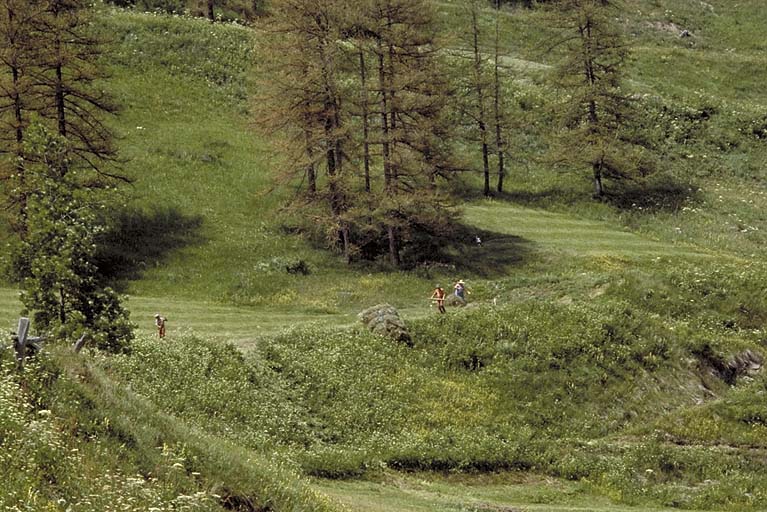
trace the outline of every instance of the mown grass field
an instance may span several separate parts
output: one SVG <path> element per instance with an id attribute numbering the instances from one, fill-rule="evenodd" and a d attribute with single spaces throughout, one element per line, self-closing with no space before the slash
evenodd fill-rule
<path id="1" fill-rule="evenodd" d="M 487 233 L 481 246 L 474 250 L 476 257 L 511 263 L 492 272 L 497 280 L 504 280 L 507 273 L 528 274 L 538 261 L 554 262 L 575 257 L 585 259 L 603 258 L 630 261 L 647 261 L 662 257 L 702 260 L 714 258 L 713 254 L 685 243 L 659 242 L 602 221 L 574 218 L 570 215 L 510 205 L 499 201 L 480 201 L 465 208 L 465 219 L 480 232 Z M 193 333 L 206 338 L 229 341 L 245 348 L 262 336 L 273 334 L 289 327 L 313 323 L 337 327 L 350 326 L 357 322 L 356 312 L 378 302 L 391 302 L 401 309 L 406 318 L 417 318 L 434 313 L 428 300 L 433 279 L 415 278 L 413 282 L 421 285 L 421 296 L 396 294 L 386 295 L 390 288 L 386 280 L 398 280 L 399 275 L 378 276 L 369 275 L 372 291 L 366 295 L 354 291 L 352 283 L 346 282 L 338 290 L 335 297 L 329 296 L 327 311 L 317 310 L 306 304 L 259 304 L 247 306 L 217 302 L 202 293 L 199 301 L 187 295 L 190 290 L 182 286 L 183 293 L 175 294 L 167 276 L 163 280 L 166 291 L 155 296 L 138 293 L 128 295 L 127 304 L 139 333 L 154 333 L 153 316 L 158 311 L 169 319 L 169 333 Z M 0 291 L 0 321 L 9 326 L 15 325 L 21 305 L 17 299 L 18 291 L 3 287 Z M 293 286 L 299 290 L 311 288 L 312 276 L 294 278 Z M 162 292 L 147 284 L 143 284 L 153 292 Z M 212 270 L 217 263 L 205 260 Z M 281 286 L 285 286 L 285 279 L 277 279 Z M 483 297 L 488 304 L 493 297 Z"/>
<path id="2" fill-rule="evenodd" d="M 610 183 L 608 202 L 591 201 L 587 173 L 551 169 L 543 157 L 548 103 L 556 94 L 542 81 L 560 51 L 544 43 L 556 36 L 539 12 L 506 11 L 501 22 L 507 65 L 514 78 L 519 134 L 513 141 L 507 194 L 488 201 L 469 193 L 462 205 L 464 221 L 484 242 L 461 253 L 465 266 L 394 271 L 376 263 L 351 266 L 285 229 L 281 207 L 294 192 L 290 186 L 271 188 L 280 157 L 254 131 L 252 65 L 259 55 L 258 34 L 239 26 L 103 8 L 97 23 L 115 41 L 107 86 L 124 108 L 113 121 L 132 186 L 121 187 L 113 208 L 120 230 L 106 257 L 140 335 L 133 354 L 113 357 L 92 353 L 77 360 L 58 350 L 19 382 L 5 351 L 0 382 L 1 427 L 13 439 L 34 428 L 46 442 L 12 445 L 0 458 L 18 477 L 3 497 L 8 503 L 27 502 L 28 510 L 64 510 L 58 498 L 66 495 L 76 510 L 100 511 L 115 507 L 218 511 L 253 505 L 277 510 L 450 511 L 765 510 L 767 427 L 765 374 L 727 373 L 731 359 L 746 350 L 765 354 L 767 194 L 764 178 L 767 146 L 756 134 L 765 121 L 767 64 L 761 20 L 767 19 L 764 1 L 627 0 L 623 22 L 635 48 L 629 87 L 669 106 L 657 122 L 670 125 L 663 179 L 652 178 L 645 188 Z M 361 333 L 355 313 L 379 301 L 397 305 L 416 335 L 412 350 Z M 435 281 L 447 286 L 461 277 L 469 283 L 472 307 L 439 317 L 427 301 Z M 19 309 L 16 290 L 0 287 L 0 328 L 13 330 Z M 437 3 L 452 45 L 464 20 L 459 1 Z M 158 311 L 169 318 L 167 342 L 156 343 L 152 315 Z M 310 266 L 308 276 L 287 274 L 285 265 L 302 260 Z M 693 38 L 679 39 L 678 28 L 690 29 Z M 494 20 L 489 9 L 481 19 L 488 28 Z"/>
<path id="3" fill-rule="evenodd" d="M 428 511 L 511 511 L 520 510 L 540 512 L 623 512 L 639 511 L 646 512 L 669 512 L 669 508 L 623 507 L 589 494 L 576 484 L 547 480 L 526 480 L 515 476 L 478 478 L 474 481 L 470 478 L 452 478 L 437 474 L 413 474 L 409 475 L 396 475 L 383 481 L 367 482 L 321 482 L 315 487 L 354 509 L 363 512 L 382 512 L 392 510 L 405 512 Z"/>

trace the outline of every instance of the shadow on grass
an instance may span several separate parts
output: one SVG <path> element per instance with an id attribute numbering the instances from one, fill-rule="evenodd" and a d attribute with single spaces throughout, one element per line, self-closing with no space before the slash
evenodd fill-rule
<path id="1" fill-rule="evenodd" d="M 572 205 L 602 201 L 619 210 L 640 209 L 651 212 L 674 212 L 690 202 L 698 199 L 697 187 L 690 183 L 668 176 L 658 176 L 645 180 L 605 181 L 605 196 L 596 200 L 587 189 L 577 189 L 569 187 L 552 186 L 538 190 L 515 190 L 491 195 L 495 199 L 525 206 L 544 207 L 554 205 Z"/>
<path id="2" fill-rule="evenodd" d="M 605 200 L 614 207 L 621 210 L 627 210 L 638 208 L 652 212 L 674 212 L 680 210 L 684 205 L 697 200 L 698 188 L 689 183 L 666 176 L 643 183 L 637 182 L 621 183 L 606 195 Z"/>
<path id="3" fill-rule="evenodd" d="M 204 240 L 200 232 L 203 220 L 199 215 L 190 216 L 182 213 L 177 208 L 164 208 L 151 211 L 130 210 L 118 212 L 112 220 L 112 227 L 99 238 L 101 249 L 97 257 L 97 264 L 101 274 L 119 288 L 122 281 L 140 278 L 145 269 L 158 263 L 171 251 L 187 246 L 201 244 Z"/>
<path id="4" fill-rule="evenodd" d="M 528 260 L 532 252 L 532 242 L 517 236 L 479 229 L 473 226 L 459 225 L 450 237 L 435 238 L 430 241 L 429 257 L 425 257 L 423 250 L 419 251 L 421 258 L 411 266 L 428 279 L 433 272 L 438 273 L 445 270 L 456 271 L 485 278 L 506 274 L 509 267 L 521 265 Z"/>

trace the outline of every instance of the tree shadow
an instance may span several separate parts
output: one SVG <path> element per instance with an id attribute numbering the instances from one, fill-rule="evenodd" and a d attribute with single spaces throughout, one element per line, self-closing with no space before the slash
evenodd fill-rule
<path id="1" fill-rule="evenodd" d="M 99 237 L 99 251 L 96 258 L 96 263 L 102 276 L 118 288 L 122 288 L 123 282 L 140 278 L 145 269 L 162 261 L 167 254 L 176 249 L 202 243 L 206 239 L 199 233 L 203 220 L 202 216 L 182 214 L 177 208 L 165 207 L 149 211 L 137 210 L 126 210 L 118 212 L 111 218 L 109 229 Z"/>
<path id="2" fill-rule="evenodd" d="M 589 188 L 583 187 L 552 186 L 537 190 L 514 190 L 501 193 L 493 193 L 493 199 L 523 206 L 542 207 L 553 205 L 564 205 L 571 206 L 596 201 L 603 201 L 617 210 L 626 210 L 639 209 L 651 212 L 674 212 L 679 210 L 685 205 L 699 200 L 698 187 L 691 183 L 668 175 L 661 175 L 639 180 L 608 180 L 605 184 L 605 196 L 594 199 Z"/>
<path id="3" fill-rule="evenodd" d="M 698 200 L 699 193 L 698 188 L 690 183 L 678 180 L 671 177 L 665 176 L 646 183 L 632 182 L 622 183 L 610 190 L 604 198 L 610 205 L 620 210 L 641 209 L 646 211 L 669 212 L 679 211 L 684 205 Z"/>
<path id="4" fill-rule="evenodd" d="M 526 262 L 533 251 L 533 242 L 517 236 L 480 229 L 473 226 L 458 224 L 449 236 L 434 238 L 430 241 L 431 248 L 428 258 L 422 257 L 412 266 L 430 277 L 431 271 L 438 273 L 443 270 L 456 271 L 485 278 L 489 278 L 506 274 L 510 266 L 518 266 Z"/>

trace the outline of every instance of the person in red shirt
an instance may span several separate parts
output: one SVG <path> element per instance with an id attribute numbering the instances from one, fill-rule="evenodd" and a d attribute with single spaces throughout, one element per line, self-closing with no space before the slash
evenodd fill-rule
<path id="1" fill-rule="evenodd" d="M 158 330 L 158 334 L 159 338 L 164 338 L 166 333 L 165 324 L 167 319 L 159 314 L 154 315 L 155 320 L 155 324 Z"/>
<path id="2" fill-rule="evenodd" d="M 445 298 L 445 292 L 443 288 L 438 284 L 437 284 L 433 293 L 431 297 L 432 300 L 436 301 L 440 313 L 445 313 L 446 311 L 444 306 Z"/>

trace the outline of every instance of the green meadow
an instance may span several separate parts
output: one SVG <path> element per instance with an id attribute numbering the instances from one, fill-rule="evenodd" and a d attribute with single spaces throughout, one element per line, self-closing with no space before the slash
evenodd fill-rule
<path id="1" fill-rule="evenodd" d="M 767 47 L 762 34 L 767 6 L 760 0 L 626 0 L 621 19 L 634 49 L 628 79 L 633 92 L 653 100 L 647 114 L 664 149 L 663 171 L 642 183 L 607 183 L 608 200 L 593 201 L 587 173 L 551 167 L 544 157 L 549 103 L 556 94 L 544 80 L 559 51 L 547 44 L 554 35 L 541 11 L 505 9 L 501 27 L 517 120 L 506 193 L 490 199 L 479 198 L 480 173 L 467 175 L 459 188 L 464 237 L 482 236 L 481 247 L 461 239 L 446 249 L 450 262 L 397 271 L 378 261 L 349 265 L 292 229 L 296 213 L 285 208 L 296 186 L 273 181 L 282 158 L 257 130 L 255 76 L 263 32 L 244 26 L 98 6 L 96 28 L 111 39 L 106 86 L 123 108 L 110 122 L 118 134 L 122 171 L 134 181 L 115 190 L 111 205 L 114 230 L 103 239 L 102 266 L 124 297 L 138 336 L 130 352 L 111 356 L 88 348 L 77 357 L 63 344 L 51 344 L 21 372 L 14 369 L 10 350 L 0 351 L 0 509 L 38 511 L 176 510 L 205 511 L 571 511 L 766 510 L 767 502 L 767 332 L 766 264 Z M 366 333 L 355 315 L 382 301 L 397 306 L 414 335 L 411 348 Z M 468 281 L 470 305 L 439 315 L 428 300 L 436 282 L 449 289 L 458 278 Z M 463 51 L 453 36 L 465 20 L 458 0 L 435 3 L 452 49 Z M 21 308 L 13 282 L 0 287 L 0 326 L 14 330 Z M 168 317 L 168 337 L 158 342 L 151 317 L 158 312 Z M 309 273 L 290 274 L 287 267 L 302 261 Z M 481 19 L 488 30 L 494 21 L 489 8 Z M 680 39 L 678 29 L 689 29 L 693 37 Z"/>

